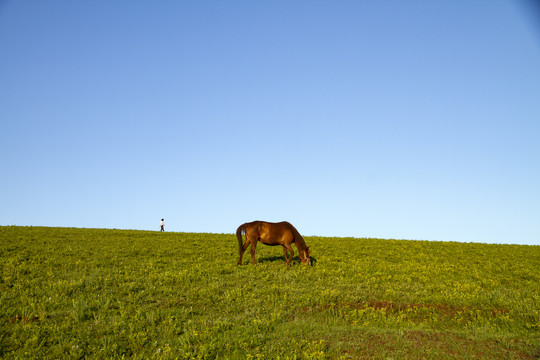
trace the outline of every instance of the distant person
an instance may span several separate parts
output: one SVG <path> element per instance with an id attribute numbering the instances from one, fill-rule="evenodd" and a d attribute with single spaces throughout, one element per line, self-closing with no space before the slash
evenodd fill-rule
<path id="1" fill-rule="evenodd" d="M 161 227 L 160 231 L 164 231 L 164 219 L 161 219 L 161 224 L 160 222 Z"/>

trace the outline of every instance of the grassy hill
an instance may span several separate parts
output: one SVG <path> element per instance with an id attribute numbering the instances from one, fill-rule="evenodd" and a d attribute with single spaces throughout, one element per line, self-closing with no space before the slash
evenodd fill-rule
<path id="1" fill-rule="evenodd" d="M 253 267 L 247 255 L 242 266 L 237 266 L 237 241 L 232 234 L 163 233 L 145 231 L 28 227 L 0 227 L 0 358 L 90 358 L 315 359 L 534 359 L 540 356 L 540 246 L 499 245 L 368 239 L 305 237 L 312 252 L 313 267 L 301 265 L 296 256 L 292 266 L 285 266 L 282 249 L 259 244 L 256 254 L 259 264 Z"/>

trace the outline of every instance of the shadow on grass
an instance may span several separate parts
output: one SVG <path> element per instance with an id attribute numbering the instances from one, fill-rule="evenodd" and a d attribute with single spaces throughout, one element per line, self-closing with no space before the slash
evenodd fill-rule
<path id="1" fill-rule="evenodd" d="M 281 261 L 284 265 L 285 263 L 285 257 L 283 256 L 269 256 L 265 257 L 262 257 L 256 260 L 259 263 L 279 262 Z M 300 259 L 298 256 L 294 256 L 291 262 L 291 264 L 296 263 L 301 263 Z M 310 257 L 312 266 L 316 264 L 317 260 L 313 257 Z"/>

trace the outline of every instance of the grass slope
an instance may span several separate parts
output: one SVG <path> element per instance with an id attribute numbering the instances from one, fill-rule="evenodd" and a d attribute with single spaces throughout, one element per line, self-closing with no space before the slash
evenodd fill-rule
<path id="1" fill-rule="evenodd" d="M 26 227 L 0 227 L 0 357 L 52 359 L 63 358 L 264 359 L 534 359 L 540 355 L 540 246 L 497 245 L 367 239 L 305 237 L 313 256 L 313 267 L 300 266 L 297 256 L 292 267 L 285 266 L 281 248 L 258 245 L 256 255 L 260 264 L 252 266 L 247 255 L 242 266 L 237 266 L 237 240 L 230 234 L 163 233 L 143 231 Z"/>

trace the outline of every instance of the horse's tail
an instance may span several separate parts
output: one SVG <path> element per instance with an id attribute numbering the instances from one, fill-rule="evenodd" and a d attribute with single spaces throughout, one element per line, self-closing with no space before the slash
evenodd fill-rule
<path id="1" fill-rule="evenodd" d="M 243 240 L 242 235 L 243 231 L 245 234 L 245 228 L 246 228 L 248 224 L 246 222 L 238 227 L 236 232 L 236 236 L 238 240 L 239 250 L 239 252 L 240 254 L 243 246 Z"/>

